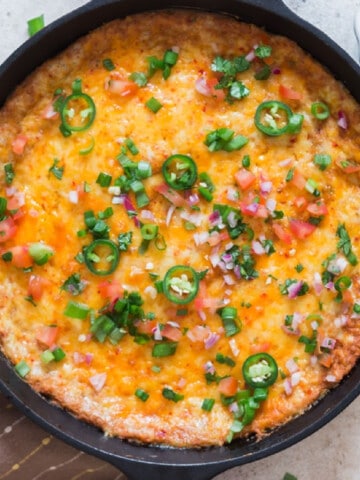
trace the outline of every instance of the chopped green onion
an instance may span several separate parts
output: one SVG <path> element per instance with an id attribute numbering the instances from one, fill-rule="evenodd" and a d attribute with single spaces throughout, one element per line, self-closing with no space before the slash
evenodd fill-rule
<path id="1" fill-rule="evenodd" d="M 64 359 L 66 355 L 62 348 L 58 347 L 52 351 L 52 352 L 55 361 L 58 362 Z"/>
<path id="2" fill-rule="evenodd" d="M 298 480 L 297 477 L 287 472 L 286 472 L 282 480 Z"/>
<path id="3" fill-rule="evenodd" d="M 233 336 L 238 333 L 239 333 L 241 329 L 237 321 L 236 322 L 237 316 L 237 310 L 235 307 L 227 306 L 217 311 L 221 317 L 225 331 L 226 338 L 227 337 Z"/>
<path id="4" fill-rule="evenodd" d="M 155 239 L 158 233 L 159 228 L 157 225 L 153 224 L 143 224 L 140 231 L 143 239 L 147 240 L 151 240 Z"/>
<path id="5" fill-rule="evenodd" d="M 129 79 L 135 83 L 140 87 L 144 87 L 147 85 L 148 79 L 147 75 L 141 72 L 134 72 L 129 75 Z"/>
<path id="6" fill-rule="evenodd" d="M 175 354 L 177 347 L 177 343 L 175 342 L 168 342 L 166 343 L 160 343 L 154 344 L 152 351 L 152 356 L 156 358 L 171 356 Z"/>
<path id="7" fill-rule="evenodd" d="M 295 169 L 293 166 L 292 169 L 291 167 L 287 173 L 285 180 L 286 182 L 290 182 L 293 179 L 294 175 Z"/>
<path id="8" fill-rule="evenodd" d="M 109 187 L 111 183 L 112 179 L 112 176 L 104 172 L 100 172 L 97 178 L 96 183 L 97 183 L 102 187 Z"/>
<path id="9" fill-rule="evenodd" d="M 153 365 L 151 368 L 151 370 L 155 373 L 160 373 L 161 371 L 161 367 L 157 366 L 158 365 Z"/>
<path id="10" fill-rule="evenodd" d="M 346 229 L 345 224 L 340 224 L 337 229 L 336 234 L 339 238 L 339 240 L 337 246 L 338 250 L 342 252 L 345 256 L 351 265 L 353 266 L 357 265 L 358 261 L 356 256 L 353 252 L 352 249 L 352 245 L 350 237 Z"/>
<path id="11" fill-rule="evenodd" d="M 26 360 L 22 360 L 16 364 L 14 368 L 18 375 L 23 378 L 27 375 L 30 371 L 31 370 L 29 366 L 25 361 Z"/>
<path id="12" fill-rule="evenodd" d="M 64 311 L 64 315 L 69 317 L 72 318 L 79 319 L 83 320 L 86 319 L 90 311 L 90 307 L 87 305 L 82 303 L 71 301 L 69 301 Z"/>
<path id="13" fill-rule="evenodd" d="M 43 265 L 48 262 L 50 258 L 54 255 L 54 250 L 49 246 L 40 242 L 38 242 L 30 244 L 29 249 L 29 253 L 32 258 L 36 264 L 40 266 Z"/>
<path id="14" fill-rule="evenodd" d="M 63 176 L 64 170 L 64 166 L 60 167 L 57 165 L 61 162 L 56 158 L 55 157 L 53 164 L 49 169 L 49 173 L 50 172 L 59 180 L 61 180 Z"/>
<path id="15" fill-rule="evenodd" d="M 223 364 L 225 364 L 231 367 L 234 367 L 236 364 L 236 362 L 231 358 L 220 353 L 217 353 L 215 359 L 218 363 Z"/>
<path id="16" fill-rule="evenodd" d="M 249 155 L 244 155 L 244 156 L 242 160 L 242 166 L 245 168 L 249 168 L 251 163 L 251 160 Z"/>
<path id="17" fill-rule="evenodd" d="M 4 197 L 0 197 L 0 219 L 1 221 L 4 217 L 7 209 L 7 199 Z"/>
<path id="18" fill-rule="evenodd" d="M 5 181 L 5 182 L 7 185 L 11 185 L 15 177 L 15 173 L 13 167 L 14 166 L 10 163 L 8 163 L 4 165 Z"/>
<path id="19" fill-rule="evenodd" d="M 256 56 L 257 57 L 262 59 L 270 57 L 272 53 L 272 47 L 267 45 L 258 45 L 260 46 L 256 47 L 254 52 Z"/>
<path id="20" fill-rule="evenodd" d="M 184 395 L 179 394 L 175 392 L 171 389 L 166 387 L 164 387 L 162 391 L 162 393 L 163 397 L 167 399 L 172 401 L 177 402 L 184 399 Z"/>
<path id="21" fill-rule="evenodd" d="M 207 398 L 205 399 L 204 399 L 201 406 L 202 410 L 209 412 L 211 411 L 215 403 L 215 399 L 211 398 Z"/>
<path id="22" fill-rule="evenodd" d="M 40 356 L 42 362 L 46 364 L 47 364 L 55 360 L 55 358 L 53 353 L 51 350 L 47 349 L 48 350 L 43 351 Z"/>
<path id="23" fill-rule="evenodd" d="M 311 112 L 314 117 L 319 120 L 323 120 L 327 119 L 330 115 L 330 111 L 328 106 L 325 103 L 321 102 L 314 102 L 311 106 Z"/>
<path id="24" fill-rule="evenodd" d="M 113 62 L 110 58 L 104 58 L 102 62 L 103 67 L 108 71 L 112 71 L 115 70 L 115 66 Z"/>
<path id="25" fill-rule="evenodd" d="M 128 149 L 132 154 L 132 155 L 136 155 L 140 152 L 139 151 L 134 142 L 131 138 L 127 138 L 124 143 Z"/>
<path id="26" fill-rule="evenodd" d="M 30 37 L 34 35 L 42 29 L 43 29 L 45 25 L 44 16 L 43 14 L 39 16 L 31 19 L 27 21 L 28 29 L 28 33 Z"/>
<path id="27" fill-rule="evenodd" d="M 360 305 L 359 303 L 355 303 L 353 306 L 353 309 L 354 313 L 359 314 L 360 314 Z"/>
<path id="28" fill-rule="evenodd" d="M 154 113 L 157 113 L 163 106 L 156 98 L 152 97 L 147 101 L 146 100 L 145 106 Z"/>
<path id="29" fill-rule="evenodd" d="M 148 399 L 150 395 L 143 389 L 141 388 L 137 388 L 135 392 L 135 396 L 141 400 L 141 401 L 146 402 Z"/>
<path id="30" fill-rule="evenodd" d="M 95 140 L 93 136 L 91 136 L 91 143 L 86 147 L 80 150 L 79 149 L 79 154 L 82 155 L 86 155 L 90 153 L 94 148 L 95 144 Z"/>
<path id="31" fill-rule="evenodd" d="M 313 161 L 316 166 L 318 166 L 319 169 L 323 171 L 331 164 L 331 156 L 327 154 L 315 154 L 313 158 Z"/>
<path id="32" fill-rule="evenodd" d="M 2 259 L 6 262 L 8 262 L 12 261 L 13 256 L 12 252 L 5 252 L 5 253 L 1 255 Z"/>

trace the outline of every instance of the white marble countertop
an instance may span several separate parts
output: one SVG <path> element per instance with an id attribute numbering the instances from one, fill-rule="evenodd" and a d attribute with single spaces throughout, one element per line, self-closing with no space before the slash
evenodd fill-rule
<path id="1" fill-rule="evenodd" d="M 217 480 L 282 480 L 285 472 L 290 472 L 300 480 L 360 480 L 360 457 L 358 451 L 360 440 L 360 398 L 357 398 L 348 408 L 321 430 L 294 446 L 282 452 L 262 460 L 240 467 L 234 468 L 216 477 Z M 0 30 L 1 34 L 0 51 L 0 64 L 18 46 L 27 39 L 27 20 L 41 14 L 45 15 L 46 25 L 63 14 L 85 4 L 87 0 L 17 0 L 10 2 L 6 0 L 0 0 Z M 354 58 L 358 59 L 358 49 L 353 28 L 355 13 L 360 7 L 360 0 L 285 0 L 286 4 L 295 12 L 324 31 L 345 49 Z M 17 478 L 25 480 L 35 478 L 30 471 L 23 471 Z M 41 474 L 41 480 L 53 479 L 51 468 Z M 113 471 L 106 479 L 125 478 Z M 5 478 L 1 464 L 2 460 L 2 453 L 0 453 L 0 479 Z M 75 463 L 72 478 L 80 478 Z M 105 480 L 99 469 L 99 473 L 90 478 Z M 9 479 L 16 479 L 11 473 Z"/>

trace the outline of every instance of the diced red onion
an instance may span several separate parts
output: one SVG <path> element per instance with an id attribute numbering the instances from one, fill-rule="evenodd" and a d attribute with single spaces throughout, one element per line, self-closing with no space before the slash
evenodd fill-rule
<path id="1" fill-rule="evenodd" d="M 187 199 L 190 206 L 193 206 L 200 202 L 199 201 L 199 196 L 195 193 L 191 193 L 193 194 L 189 195 L 188 199 Z"/>
<path id="2" fill-rule="evenodd" d="M 292 322 L 292 326 L 295 328 L 297 328 L 304 319 L 304 315 L 298 312 L 294 312 Z"/>
<path id="3" fill-rule="evenodd" d="M 291 395 L 293 389 L 292 388 L 291 382 L 289 378 L 286 378 L 283 383 L 286 396 L 287 395 Z"/>
<path id="4" fill-rule="evenodd" d="M 90 383 L 96 392 L 100 392 L 104 386 L 107 378 L 107 374 L 105 373 L 99 373 L 101 374 L 96 374 L 89 378 Z"/>
<path id="5" fill-rule="evenodd" d="M 334 282 L 327 282 L 329 283 L 325 284 L 325 288 L 333 292 L 336 292 L 335 286 Z"/>
<path id="6" fill-rule="evenodd" d="M 92 353 L 85 353 L 85 362 L 88 366 L 89 365 L 92 363 L 94 356 Z"/>
<path id="7" fill-rule="evenodd" d="M 17 193 L 18 191 L 16 187 L 8 187 L 5 189 L 6 195 L 7 197 L 11 197 Z"/>
<path id="8" fill-rule="evenodd" d="M 315 272 L 314 275 L 314 281 L 313 285 L 314 289 L 316 295 L 320 295 L 323 289 L 323 285 L 321 280 L 321 276 L 319 272 Z"/>
<path id="9" fill-rule="evenodd" d="M 180 219 L 181 218 L 192 223 L 196 226 L 200 226 L 202 218 L 202 215 L 198 213 L 194 214 L 191 214 L 185 211 L 182 211 L 180 215 Z"/>
<path id="10" fill-rule="evenodd" d="M 210 89 L 206 78 L 202 76 L 202 77 L 197 78 L 196 82 L 195 83 L 195 90 L 202 95 L 207 96 L 211 96 L 211 89 Z"/>
<path id="11" fill-rule="evenodd" d="M 240 350 L 237 345 L 236 340 L 237 339 L 233 338 L 229 340 L 229 345 L 231 349 L 233 355 L 236 357 L 239 355 L 240 351 Z"/>
<path id="12" fill-rule="evenodd" d="M 85 355 L 79 352 L 75 351 L 73 354 L 73 359 L 74 363 L 78 365 L 79 364 L 84 362 L 85 360 Z"/>
<path id="13" fill-rule="evenodd" d="M 229 274 L 223 276 L 223 277 L 226 284 L 227 285 L 234 285 L 236 283 L 232 275 L 227 275 Z"/>
<path id="14" fill-rule="evenodd" d="M 348 123 L 347 118 L 344 112 L 340 110 L 338 113 L 338 121 L 337 123 L 339 127 L 345 130 L 348 128 Z"/>
<path id="15" fill-rule="evenodd" d="M 200 245 L 201 245 L 207 242 L 209 238 L 209 233 L 206 231 L 202 232 L 193 234 L 194 241 L 197 246 Z"/>
<path id="16" fill-rule="evenodd" d="M 180 328 L 180 324 L 178 322 L 172 321 L 168 321 L 167 324 L 171 326 L 176 328 Z"/>
<path id="17" fill-rule="evenodd" d="M 262 244 L 258 241 L 257 240 L 253 240 L 251 246 L 252 244 L 252 249 L 255 254 L 258 255 L 263 255 L 266 253 L 265 249 Z"/>
<path id="18" fill-rule="evenodd" d="M 113 196 L 112 200 L 112 204 L 117 205 L 123 205 L 124 201 L 124 199 L 122 197 L 118 196 Z"/>
<path id="19" fill-rule="evenodd" d="M 143 219 L 154 220 L 155 218 L 153 213 L 149 210 L 142 210 L 141 212 L 141 216 Z"/>
<path id="20" fill-rule="evenodd" d="M 336 275 L 343 272 L 346 268 L 348 264 L 347 260 L 343 257 L 338 257 L 328 263 L 327 270 L 331 273 L 332 273 Z"/>
<path id="21" fill-rule="evenodd" d="M 279 162 L 278 164 L 280 167 L 284 167 L 289 166 L 292 162 L 293 161 L 292 158 L 289 158 L 285 159 Z"/>
<path id="22" fill-rule="evenodd" d="M 311 355 L 310 359 L 310 363 L 313 367 L 314 366 L 318 363 L 318 357 L 315 355 Z"/>
<path id="23" fill-rule="evenodd" d="M 285 363 L 286 367 L 291 374 L 295 373 L 295 372 L 299 371 L 299 369 L 298 365 L 293 358 L 291 358 Z"/>
<path id="24" fill-rule="evenodd" d="M 174 46 L 172 46 L 171 49 L 173 52 L 178 53 L 180 52 L 180 47 L 176 45 Z"/>
<path id="25" fill-rule="evenodd" d="M 321 347 L 326 348 L 332 350 L 335 348 L 336 343 L 336 339 L 334 339 L 329 337 L 325 337 L 322 341 L 321 343 Z"/>
<path id="26" fill-rule="evenodd" d="M 248 62 L 252 62 L 256 57 L 254 49 L 252 49 L 245 57 L 245 58 Z"/>
<path id="27" fill-rule="evenodd" d="M 75 190 L 71 190 L 68 195 L 69 201 L 74 204 L 77 204 L 79 199 L 78 192 Z"/>
<path id="28" fill-rule="evenodd" d="M 271 198 L 268 198 L 266 202 L 266 208 L 267 208 L 269 212 L 273 212 L 275 210 L 276 206 L 277 203 L 275 199 Z"/>
<path id="29" fill-rule="evenodd" d="M 292 299 L 296 298 L 299 293 L 300 292 L 303 285 L 303 283 L 302 281 L 298 281 L 298 282 L 291 284 L 288 288 L 288 298 Z"/>
<path id="30" fill-rule="evenodd" d="M 239 197 L 238 191 L 234 188 L 229 187 L 227 191 L 227 199 L 231 201 L 237 201 Z"/>
<path id="31" fill-rule="evenodd" d="M 234 211 L 230 211 L 230 212 L 227 218 L 228 223 L 231 228 L 235 228 L 237 224 L 237 220 Z"/>
<path id="32" fill-rule="evenodd" d="M 259 208 L 259 204 L 255 202 L 253 203 L 251 203 L 245 206 L 243 210 L 243 213 L 248 214 L 246 213 L 252 214 L 256 214 Z"/>
<path id="33" fill-rule="evenodd" d="M 313 330 L 317 330 L 319 326 L 318 322 L 315 320 L 313 321 L 312 321 L 310 325 Z"/>
<path id="34" fill-rule="evenodd" d="M 300 330 L 298 328 L 294 328 L 286 325 L 282 325 L 281 327 L 284 332 L 289 335 L 296 335 L 296 336 L 300 335 Z"/>
<path id="35" fill-rule="evenodd" d="M 337 381 L 337 379 L 335 375 L 329 374 L 325 377 L 325 379 L 326 381 L 332 383 L 338 382 Z"/>
<path id="36" fill-rule="evenodd" d="M 294 387 L 298 385 L 301 379 L 301 375 L 303 374 L 299 371 L 295 372 L 291 375 L 291 386 Z"/>
<path id="37" fill-rule="evenodd" d="M 204 371 L 207 373 L 213 374 L 215 373 L 215 369 L 214 365 L 211 361 L 207 361 L 204 365 Z"/>
<path id="38" fill-rule="evenodd" d="M 221 219 L 220 212 L 217 210 L 216 210 L 212 212 L 209 217 L 209 221 L 211 225 L 212 226 L 214 227 L 219 225 L 221 223 Z"/>
<path id="39" fill-rule="evenodd" d="M 210 349 L 219 341 L 220 337 L 221 336 L 216 333 L 212 333 L 205 339 L 204 344 L 206 350 Z"/>
<path id="40" fill-rule="evenodd" d="M 274 75 L 278 75 L 282 73 L 281 72 L 280 68 L 277 67 L 273 69 L 272 72 Z"/>
<path id="41" fill-rule="evenodd" d="M 144 289 L 144 293 L 148 295 L 151 299 L 155 299 L 157 296 L 157 292 L 156 288 L 151 285 L 149 285 Z"/>
<path id="42" fill-rule="evenodd" d="M 222 259 L 225 263 L 226 264 L 230 263 L 231 261 L 232 263 L 233 258 L 231 254 L 229 253 L 224 253 L 221 258 L 222 258 Z"/>
<path id="43" fill-rule="evenodd" d="M 205 322 L 207 318 L 206 315 L 205 311 L 201 309 L 197 310 L 197 313 L 200 319 L 204 322 Z"/>
<path id="44" fill-rule="evenodd" d="M 187 382 L 185 378 L 183 377 L 182 377 L 178 380 L 177 385 L 177 387 L 180 389 L 184 388 Z"/>
<path id="45" fill-rule="evenodd" d="M 264 181 L 260 183 L 260 187 L 261 193 L 266 194 L 270 193 L 272 189 L 273 185 L 271 181 Z"/>
<path id="46" fill-rule="evenodd" d="M 236 278 L 240 279 L 241 278 L 241 274 L 240 267 L 239 265 L 235 265 L 234 269 L 233 270 L 234 275 L 235 273 Z"/>
<path id="47" fill-rule="evenodd" d="M 175 212 L 176 208 L 176 206 L 172 204 L 171 204 L 167 212 L 166 219 L 166 226 L 169 226 L 174 212 Z"/>
<path id="48" fill-rule="evenodd" d="M 163 340 L 162 339 L 162 336 L 160 328 L 159 323 L 157 323 L 156 327 L 152 329 L 153 337 L 154 335 L 154 340 L 159 341 Z"/>
<path id="49" fill-rule="evenodd" d="M 239 411 L 239 407 L 237 403 L 238 402 L 232 402 L 229 406 L 229 411 L 232 413 L 237 413 Z"/>

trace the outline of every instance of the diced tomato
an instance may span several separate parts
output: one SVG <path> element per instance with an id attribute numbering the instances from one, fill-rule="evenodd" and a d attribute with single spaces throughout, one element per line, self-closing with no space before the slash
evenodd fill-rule
<path id="1" fill-rule="evenodd" d="M 186 201 L 184 197 L 183 197 L 174 190 L 170 188 L 167 184 L 164 183 L 155 187 L 153 189 L 162 195 L 169 201 L 174 205 L 177 207 L 182 207 L 187 205 Z"/>
<path id="2" fill-rule="evenodd" d="M 265 205 L 260 204 L 256 203 L 248 204 L 244 204 L 243 201 L 240 205 L 240 209 L 244 215 L 260 218 L 267 218 L 269 214 L 267 209 Z"/>
<path id="3" fill-rule="evenodd" d="M 15 195 L 10 198 L 7 199 L 7 209 L 8 211 L 12 211 L 17 210 L 24 205 L 24 200 L 22 196 L 20 195 Z"/>
<path id="4" fill-rule="evenodd" d="M 209 327 L 200 325 L 196 325 L 196 326 L 186 332 L 186 336 L 193 342 L 199 342 L 199 343 L 203 342 L 208 338 L 211 333 Z"/>
<path id="5" fill-rule="evenodd" d="M 8 217 L 0 222 L 0 243 L 3 243 L 12 238 L 16 235 L 17 227 L 14 221 L 11 217 Z"/>
<path id="6" fill-rule="evenodd" d="M 265 342 L 263 343 L 259 343 L 251 345 L 251 352 L 254 353 L 266 352 L 267 351 L 270 349 L 271 345 L 269 342 Z"/>
<path id="7" fill-rule="evenodd" d="M 210 235 L 207 241 L 208 242 L 210 246 L 215 246 L 224 241 L 228 240 L 230 238 L 228 233 L 227 231 L 224 231 L 220 232 L 216 232 Z"/>
<path id="8" fill-rule="evenodd" d="M 209 78 L 204 76 L 200 76 L 196 81 L 195 86 L 197 92 L 205 96 L 213 97 L 219 100 L 225 100 L 225 93 L 223 89 L 219 89 L 215 88 L 219 81 L 215 77 Z"/>
<path id="9" fill-rule="evenodd" d="M 138 90 L 138 85 L 134 82 L 128 80 L 117 78 L 110 78 L 107 82 L 105 87 L 109 92 L 114 93 L 123 97 L 135 94 Z"/>
<path id="10" fill-rule="evenodd" d="M 291 179 L 291 183 L 301 190 L 305 188 L 306 182 L 306 178 L 295 168 L 293 175 L 293 178 Z"/>
<path id="11" fill-rule="evenodd" d="M 43 110 L 42 117 L 42 118 L 47 119 L 54 119 L 58 117 L 59 115 L 59 114 L 54 108 L 54 102 L 52 102 L 47 105 L 47 107 Z"/>
<path id="12" fill-rule="evenodd" d="M 284 99 L 295 100 L 301 100 L 302 98 L 302 94 L 293 89 L 289 87 L 287 87 L 281 84 L 279 87 L 279 92 L 280 96 Z"/>
<path id="13" fill-rule="evenodd" d="M 297 209 L 301 211 L 305 210 L 305 207 L 306 209 L 308 203 L 305 197 L 301 196 L 294 198 L 294 204 Z"/>
<path id="14" fill-rule="evenodd" d="M 24 245 L 18 245 L 20 246 L 15 246 L 13 247 L 9 250 L 12 254 L 12 258 L 11 262 L 15 267 L 20 268 L 28 268 L 32 266 L 33 264 L 33 260 L 29 253 L 29 249 L 28 246 Z"/>
<path id="15" fill-rule="evenodd" d="M 324 203 L 311 203 L 307 206 L 307 210 L 311 215 L 318 216 L 327 215 L 328 213 L 328 209 Z"/>
<path id="16" fill-rule="evenodd" d="M 48 346 L 50 349 L 50 347 L 54 346 L 59 333 L 59 327 L 55 326 L 43 326 L 37 331 L 36 336 L 36 340 L 42 344 Z"/>
<path id="17" fill-rule="evenodd" d="M 276 236 L 285 243 L 287 244 L 291 244 L 292 240 L 292 236 L 283 226 L 278 223 L 273 223 L 272 227 Z"/>
<path id="18" fill-rule="evenodd" d="M 312 234 L 316 228 L 316 226 L 308 222 L 300 220 L 290 220 L 289 225 L 291 231 L 295 237 L 300 239 L 304 239 Z"/>
<path id="19" fill-rule="evenodd" d="M 182 333 L 180 329 L 174 326 L 167 324 L 166 323 L 164 327 L 161 331 L 161 335 L 169 340 L 177 342 L 178 341 L 182 338 Z"/>
<path id="20" fill-rule="evenodd" d="M 253 184 L 256 179 L 256 176 L 251 172 L 245 169 L 240 169 L 235 175 L 235 180 L 236 182 L 242 190 L 246 190 L 247 189 Z"/>
<path id="21" fill-rule="evenodd" d="M 98 291 L 103 298 L 108 299 L 112 302 L 113 301 L 119 298 L 123 293 L 123 289 L 122 285 L 118 282 L 114 280 L 115 281 L 105 281 L 99 284 L 98 287 Z"/>
<path id="22" fill-rule="evenodd" d="M 360 165 L 354 162 L 347 160 L 342 163 L 342 161 L 341 160 L 337 160 L 336 163 L 339 168 L 345 173 L 352 174 L 350 173 L 355 173 L 360 171 Z"/>
<path id="23" fill-rule="evenodd" d="M 28 288 L 28 295 L 30 296 L 36 301 L 40 300 L 44 292 L 44 289 L 47 284 L 48 286 L 48 281 L 41 277 L 42 276 L 35 275 L 31 275 L 29 279 Z"/>
<path id="24" fill-rule="evenodd" d="M 221 379 L 218 385 L 218 391 L 222 394 L 226 396 L 232 396 L 236 394 L 238 387 L 238 381 L 235 377 L 231 376 L 229 376 Z"/>
<path id="25" fill-rule="evenodd" d="M 12 145 L 12 150 L 15 154 L 20 155 L 22 155 L 24 151 L 28 139 L 25 135 L 21 134 L 20 134 L 13 140 Z"/>
<path id="26" fill-rule="evenodd" d="M 146 321 L 141 321 L 136 324 L 137 332 L 139 332 L 141 334 L 147 335 L 151 336 L 152 335 L 157 323 L 155 320 L 144 320 Z"/>

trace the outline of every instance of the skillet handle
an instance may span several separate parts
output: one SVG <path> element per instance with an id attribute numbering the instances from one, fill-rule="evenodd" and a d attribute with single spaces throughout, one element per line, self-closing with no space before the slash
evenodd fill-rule
<path id="1" fill-rule="evenodd" d="M 109 461 L 124 474 L 125 474 L 128 480 L 170 480 L 210 480 L 232 466 L 231 464 L 227 467 L 215 463 L 190 466 L 170 466 L 151 464 L 147 464 L 135 462 L 124 462 L 123 460 L 115 461 Z"/>
<path id="2" fill-rule="evenodd" d="M 354 26 L 355 34 L 357 39 L 358 47 L 358 57 L 360 60 L 360 8 L 358 8 L 355 15 L 354 22 Z"/>

